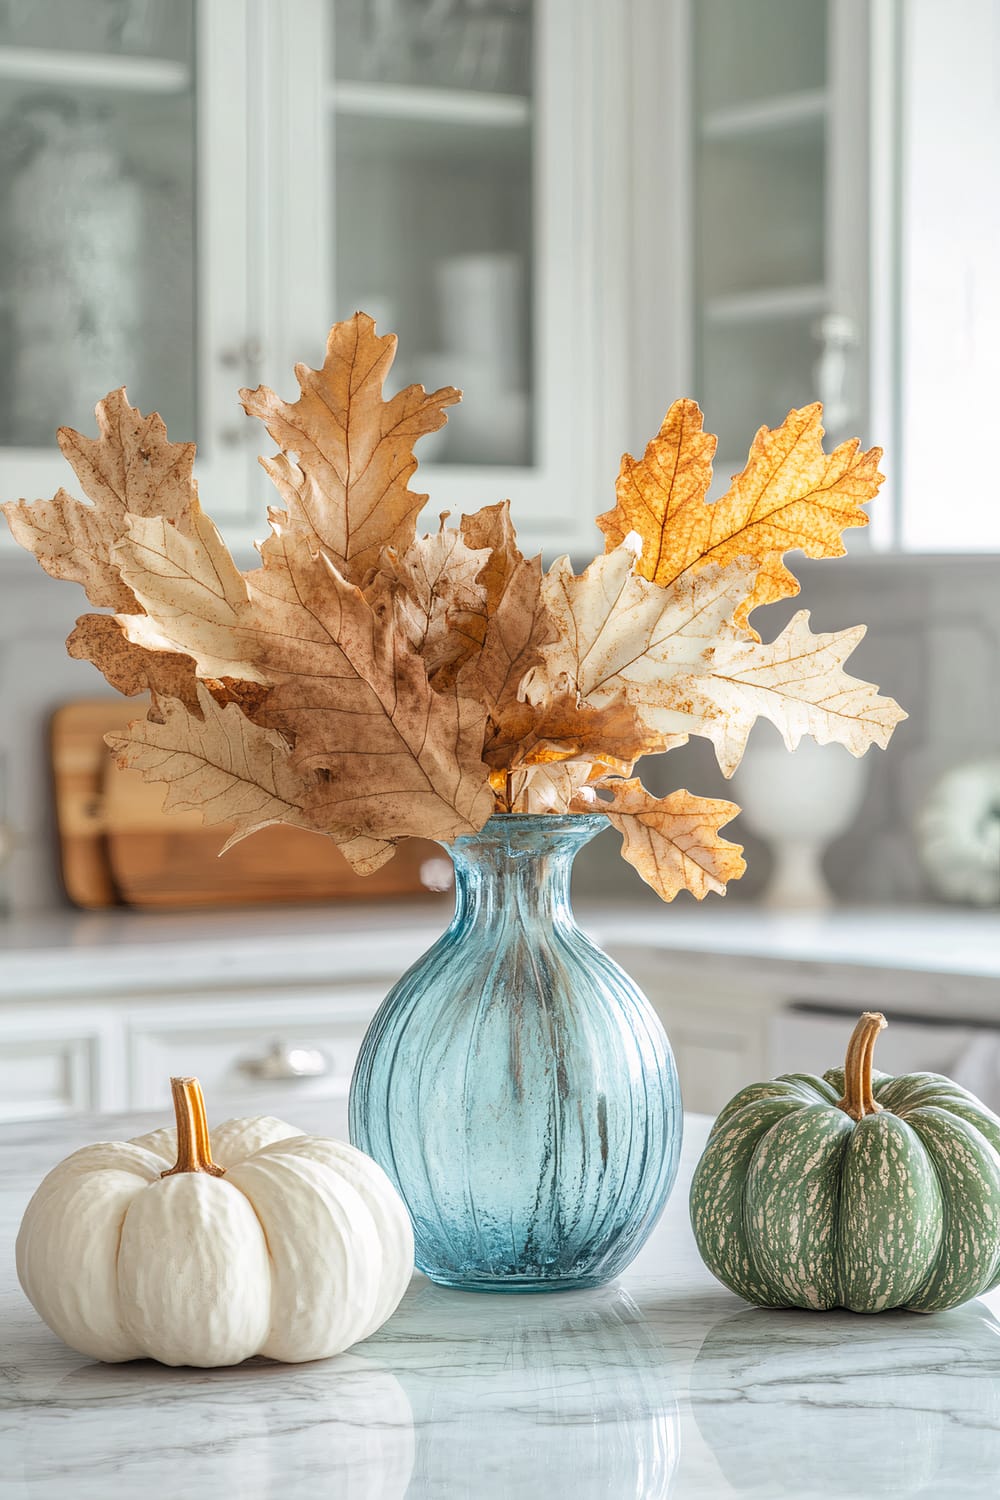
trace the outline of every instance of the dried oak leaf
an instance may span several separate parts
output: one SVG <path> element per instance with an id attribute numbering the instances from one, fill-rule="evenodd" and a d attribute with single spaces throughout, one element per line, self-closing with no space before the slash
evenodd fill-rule
<path id="1" fill-rule="evenodd" d="M 486 616 L 496 611 L 508 586 L 512 572 L 524 558 L 517 544 L 516 534 L 510 515 L 510 501 L 506 500 L 461 517 L 459 528 L 467 545 L 474 550 L 488 549 L 489 559 L 478 577 L 486 592 Z"/>
<path id="2" fill-rule="evenodd" d="M 261 419 L 281 453 L 261 461 L 285 503 L 285 512 L 272 512 L 272 525 L 302 530 L 316 551 L 323 550 L 345 578 L 360 585 L 379 563 L 383 548 L 390 545 L 403 554 L 414 540 L 416 519 L 428 496 L 409 491 L 408 482 L 418 465 L 412 449 L 417 438 L 440 428 L 446 421 L 445 408 L 460 400 L 460 392 L 450 386 L 429 394 L 421 386 L 411 385 L 385 401 L 381 390 L 396 353 L 395 335 L 377 336 L 373 320 L 361 312 L 330 329 L 323 366 L 318 371 L 299 363 L 295 371 L 302 395 L 293 403 L 285 403 L 266 386 L 240 392 L 245 411 Z M 262 546 L 265 554 L 274 542 L 270 537 Z"/>
<path id="3" fill-rule="evenodd" d="M 694 402 L 675 402 L 641 460 L 625 455 L 617 486 L 617 507 L 597 519 L 611 549 L 631 530 L 637 531 L 644 542 L 640 573 L 654 582 L 667 586 L 688 569 L 714 563 L 723 566 L 744 555 L 759 564 L 752 588 L 735 613 L 736 625 L 745 626 L 754 608 L 799 593 L 799 584 L 783 562 L 784 553 L 797 548 L 813 559 L 844 555 L 843 530 L 868 524 L 862 505 L 875 495 L 884 477 L 878 471 L 881 449 L 861 450 L 857 439 L 840 444 L 830 455 L 823 452 L 822 406 L 818 403 L 791 412 L 778 429 L 759 428 L 745 469 L 733 479 L 729 492 L 712 504 L 705 501 L 715 440 L 702 432 L 701 414 Z"/>
<path id="4" fill-rule="evenodd" d="M 567 558 L 558 559 L 543 579 L 543 599 L 558 628 L 558 640 L 542 649 L 543 665 L 526 676 L 521 691 L 528 702 L 540 706 L 561 692 L 575 691 L 581 704 L 600 710 L 624 699 L 637 710 L 651 750 L 665 750 L 684 742 L 689 732 L 701 733 L 700 715 L 692 712 L 686 693 L 675 690 L 675 680 L 703 668 L 717 639 L 743 636 L 731 625 L 732 613 L 751 585 L 753 567 L 743 558 L 723 569 L 716 566 L 682 576 L 671 588 L 663 588 L 635 574 L 640 542 L 633 532 L 619 547 L 594 561 L 581 575 L 574 575 Z"/>
<path id="5" fill-rule="evenodd" d="M 637 779 L 600 782 L 600 790 L 608 794 L 608 800 L 600 796 L 597 806 L 622 835 L 622 855 L 665 902 L 673 900 L 680 890 L 689 890 L 699 901 L 710 891 L 724 895 L 727 881 L 741 877 L 746 867 L 740 846 L 719 837 L 719 830 L 741 810 L 732 802 L 698 797 L 682 789 L 657 799 Z"/>
<path id="6" fill-rule="evenodd" d="M 75 471 L 89 503 L 78 501 L 61 488 L 52 500 L 4 504 L 3 509 L 15 539 L 34 555 L 50 576 L 80 582 L 92 604 L 121 611 L 134 604 L 110 556 L 113 545 L 125 534 L 127 515 L 163 515 L 182 528 L 190 507 L 197 504 L 197 489 L 193 477 L 194 445 L 170 443 L 159 414 L 145 416 L 129 404 L 123 387 L 109 394 L 96 408 L 99 437 L 93 440 L 67 427 L 58 431 L 59 446 Z"/>
<path id="7" fill-rule="evenodd" d="M 114 616 L 103 614 L 87 614 L 79 618 L 66 643 L 68 654 L 75 659 L 89 660 L 100 669 L 109 683 L 127 697 L 147 692 L 181 701 L 189 713 L 200 716 L 201 712 L 194 661 L 189 656 L 169 651 L 146 650 L 128 640 L 120 623 Z M 130 597 L 135 608 L 134 596 Z"/>
<path id="8" fill-rule="evenodd" d="M 205 687 L 198 686 L 201 720 L 194 718 L 179 701 L 167 698 L 157 702 L 157 720 L 140 719 L 105 737 L 120 767 L 140 771 L 145 781 L 166 783 L 165 811 L 200 811 L 206 824 L 233 823 L 233 831 L 222 852 L 255 831 L 278 822 L 313 830 L 316 826 L 303 807 L 312 779 L 294 768 L 287 744 L 279 733 L 250 723 L 234 704 L 218 705 Z M 373 872 L 393 854 L 393 843 L 347 838 L 336 841 L 359 873 Z"/>
<path id="9" fill-rule="evenodd" d="M 440 532 L 416 539 L 402 555 L 392 548 L 383 549 L 379 570 L 363 591 L 375 610 L 389 610 L 414 651 L 422 657 L 429 676 L 456 662 L 479 632 L 479 622 L 486 613 L 486 588 L 476 579 L 491 557 L 487 549 L 470 549 L 459 531 L 446 529 L 443 514 Z"/>
<path id="10" fill-rule="evenodd" d="M 704 717 L 703 734 L 713 741 L 723 774 L 732 775 L 743 754 L 751 727 L 758 717 L 768 718 L 779 730 L 790 751 L 808 734 L 820 744 L 837 742 L 859 757 L 874 743 L 884 749 L 896 725 L 908 716 L 893 699 L 880 696 L 877 686 L 849 676 L 842 666 L 865 634 L 864 625 L 821 635 L 809 631 L 809 612 L 801 609 L 772 643 L 723 641 L 713 650 L 707 670 L 676 683 L 677 692 L 690 694 L 695 712 L 701 711 Z"/>
<path id="11" fill-rule="evenodd" d="M 478 703 L 433 691 L 423 664 L 388 619 L 379 618 L 365 598 L 300 532 L 277 533 L 260 570 L 240 575 L 214 527 L 204 526 L 188 538 L 153 520 L 132 522 L 130 539 L 118 548 L 123 573 L 148 615 L 122 619 L 128 637 L 150 647 L 184 651 L 195 657 L 201 675 L 261 682 L 272 686 L 259 718 L 294 739 L 294 763 L 302 769 L 323 769 L 306 807 L 318 826 L 344 828 L 375 838 L 414 836 L 446 839 L 481 828 L 492 809 L 492 797 L 481 757 L 486 716 Z"/>
<path id="12" fill-rule="evenodd" d="M 547 699 L 541 707 L 521 702 L 514 704 L 488 736 L 483 760 L 495 771 L 580 759 L 622 775 L 630 774 L 633 764 L 643 755 L 653 753 L 661 747 L 661 737 L 645 729 L 636 709 L 624 696 L 595 708 L 577 702 L 575 695 L 568 693 Z"/>
<path id="13" fill-rule="evenodd" d="M 582 797 L 595 804 L 590 810 L 600 811 L 593 794 L 588 788 L 592 767 L 589 761 L 570 760 L 557 763 L 526 765 L 503 775 L 496 787 L 501 810 L 524 814 L 557 814 L 583 810 Z"/>

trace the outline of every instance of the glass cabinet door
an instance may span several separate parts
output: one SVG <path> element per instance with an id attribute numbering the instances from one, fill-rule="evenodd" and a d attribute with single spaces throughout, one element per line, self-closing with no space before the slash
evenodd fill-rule
<path id="1" fill-rule="evenodd" d="M 335 0 L 333 35 L 335 298 L 338 317 L 362 307 L 401 339 L 397 374 L 404 383 L 415 379 L 430 389 L 451 383 L 463 389 L 464 398 L 443 430 L 422 442 L 422 459 L 436 463 L 528 467 L 532 462 L 531 401 L 532 185 L 532 20 L 530 0 L 483 4 L 470 0 Z"/>
<path id="2" fill-rule="evenodd" d="M 0 0 L 0 439 L 4 498 L 35 498 L 69 479 L 56 445 L 56 430 L 63 424 L 94 433 L 94 404 L 123 383 L 134 406 L 163 415 L 171 439 L 198 441 L 202 472 L 232 469 L 223 424 L 213 418 L 210 362 L 219 363 L 225 312 L 207 279 L 210 248 L 216 267 L 227 257 L 211 239 L 202 143 L 203 113 L 217 114 L 226 78 L 200 68 L 203 40 L 240 16 L 232 0 L 196 5 L 194 0 Z M 231 271 L 231 337 L 237 352 L 246 335 L 239 268 Z M 239 53 L 239 24 L 228 30 L 225 49 Z M 243 469 L 247 461 L 239 434 L 229 445 Z M 226 496 L 243 488 L 224 484 L 215 506 L 226 511 Z M 244 371 L 229 372 L 232 401 Z M 240 229 L 237 254 L 244 254 Z"/>
<path id="3" fill-rule="evenodd" d="M 565 0 L 327 0 L 332 196 L 331 292 L 334 315 L 341 319 L 362 308 L 398 337 L 397 383 L 460 387 L 464 398 L 443 429 L 419 441 L 420 487 L 431 491 L 433 509 L 466 509 L 510 495 L 519 525 L 568 546 L 598 480 L 607 494 L 613 474 L 570 475 L 590 438 L 589 410 L 572 430 L 573 386 L 586 411 L 593 366 L 577 353 L 590 330 L 591 306 L 583 304 L 589 229 L 576 197 L 593 165 L 580 160 L 591 81 L 573 64 L 580 31 L 593 35 L 591 21 Z"/>
<path id="4" fill-rule="evenodd" d="M 723 487 L 740 467 L 757 425 L 781 423 L 789 409 L 823 399 L 827 432 L 834 442 L 865 426 L 864 349 L 866 330 L 865 188 L 857 163 L 844 161 L 856 127 L 864 160 L 864 40 L 843 0 L 699 0 L 691 5 L 693 57 L 695 388 L 719 437 L 717 480 Z M 849 57 L 853 80 L 845 80 L 844 57 Z M 849 91 L 859 89 L 860 110 Z"/>

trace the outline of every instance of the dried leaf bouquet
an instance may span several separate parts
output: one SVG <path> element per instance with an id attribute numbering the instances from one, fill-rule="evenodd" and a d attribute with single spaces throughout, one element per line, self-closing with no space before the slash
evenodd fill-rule
<path id="1" fill-rule="evenodd" d="M 768 644 L 748 622 L 752 610 L 799 592 L 782 557 L 793 548 L 815 558 L 843 555 L 842 531 L 868 521 L 862 507 L 880 485 L 879 449 L 862 452 L 856 439 L 824 454 L 819 405 L 792 412 L 779 428 L 758 430 L 745 468 L 716 503 L 706 502 L 715 445 L 693 400 L 677 400 L 641 459 L 623 458 L 615 508 L 598 518 L 608 549 L 579 576 L 562 557 L 548 571 L 518 550 L 507 503 L 495 504 L 420 538 L 415 523 L 427 497 L 410 490 L 416 439 L 441 427 L 460 392 L 411 386 L 386 401 L 381 391 L 397 345 L 361 313 L 331 330 L 322 369 L 296 367 L 301 396 L 288 404 L 267 388 L 241 392 L 245 410 L 263 421 L 279 452 L 262 462 L 281 496 L 256 568 L 242 573 L 197 500 L 193 445 L 170 443 L 160 416 L 143 417 L 118 389 L 99 404 L 97 440 L 62 428 L 58 440 L 86 495 L 4 506 L 14 536 L 52 576 L 78 581 L 99 611 L 82 617 L 67 642 L 71 655 L 91 660 L 123 694 L 152 693 L 150 714 L 109 738 L 120 763 L 168 785 L 166 808 L 201 810 L 206 821 L 233 823 L 232 841 L 277 821 L 331 836 L 357 871 L 372 872 L 410 835 L 447 841 L 477 831 L 494 811 L 541 813 L 602 809 L 623 837 L 623 855 L 667 901 L 684 887 L 699 897 L 743 873 L 741 849 L 718 834 L 739 809 L 680 790 L 655 798 L 631 775 L 637 759 L 706 736 L 727 776 L 736 768 L 755 718 L 768 717 L 793 749 L 804 733 L 862 754 L 872 742 L 884 747 L 903 711 L 842 668 L 865 628 L 815 635 L 803 610 Z"/>

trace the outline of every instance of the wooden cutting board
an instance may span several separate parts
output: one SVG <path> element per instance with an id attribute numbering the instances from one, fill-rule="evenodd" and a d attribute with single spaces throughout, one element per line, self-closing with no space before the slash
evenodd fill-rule
<path id="1" fill-rule="evenodd" d="M 109 698 L 71 702 L 55 712 L 51 724 L 51 760 L 63 882 L 71 902 L 90 909 L 121 905 L 168 908 L 307 902 L 426 894 L 449 884 L 450 863 L 433 841 L 405 840 L 392 860 L 370 877 L 357 877 L 329 838 L 277 824 L 242 841 L 220 858 L 219 853 L 230 833 L 227 824 L 204 828 L 199 814 L 163 814 L 164 788 L 116 766 L 103 740 L 104 734 L 139 717 L 144 712 L 144 701 Z"/>

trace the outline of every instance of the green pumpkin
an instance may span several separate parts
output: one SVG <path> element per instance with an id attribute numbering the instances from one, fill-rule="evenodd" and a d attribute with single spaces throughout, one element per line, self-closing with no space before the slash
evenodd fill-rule
<path id="1" fill-rule="evenodd" d="M 1000 1284 L 1000 1120 L 975 1097 L 942 1075 L 926 1073 L 891 1076 L 872 1072 L 872 1053 L 885 1017 L 866 1012 L 852 1034 L 844 1067 L 819 1076 L 795 1073 L 744 1088 L 719 1114 L 693 1179 L 690 1202 L 692 1226 L 703 1261 L 722 1283 L 750 1302 L 769 1307 L 844 1308 L 869 1314 L 899 1307 L 928 1313 L 954 1307 Z"/>

